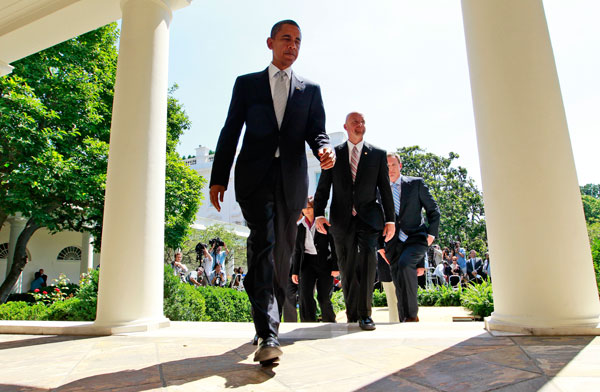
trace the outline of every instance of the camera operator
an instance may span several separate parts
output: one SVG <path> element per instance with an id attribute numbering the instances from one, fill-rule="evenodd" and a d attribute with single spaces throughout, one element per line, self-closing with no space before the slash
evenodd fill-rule
<path id="1" fill-rule="evenodd" d="M 204 276 L 208 281 L 209 277 L 209 272 L 213 270 L 213 257 L 209 252 L 206 245 L 200 242 L 196 246 L 195 250 L 196 252 L 196 260 L 203 269 Z"/>
<path id="2" fill-rule="evenodd" d="M 460 243 L 461 242 L 457 241 L 453 244 L 451 242 L 451 245 L 455 245 L 453 247 L 453 255 L 457 257 L 457 262 L 461 269 L 464 276 L 467 272 L 466 253 L 466 249 L 462 248 Z"/>
<path id="3" fill-rule="evenodd" d="M 223 287 L 225 286 L 226 282 L 226 278 L 224 272 L 222 272 L 220 264 L 216 264 L 215 270 L 211 276 L 211 280 L 210 281 L 212 286 Z"/>
<path id="4" fill-rule="evenodd" d="M 209 241 L 209 244 L 212 245 L 211 251 L 213 258 L 213 268 L 211 269 L 216 269 L 216 265 L 219 264 L 221 265 L 221 269 L 224 273 L 226 270 L 226 259 L 229 251 L 225 243 L 218 237 Z"/>
<path id="5" fill-rule="evenodd" d="M 174 274 L 175 276 L 179 276 L 181 281 L 185 283 L 188 272 L 188 268 L 181 262 L 183 257 L 182 253 L 178 251 L 175 254 L 173 263 L 171 264 L 173 268 Z"/>
<path id="6" fill-rule="evenodd" d="M 207 286 L 208 284 L 207 279 L 205 276 L 204 271 L 204 267 L 200 266 L 195 270 L 190 272 L 189 276 L 188 274 L 188 279 L 189 283 L 195 286 Z"/>

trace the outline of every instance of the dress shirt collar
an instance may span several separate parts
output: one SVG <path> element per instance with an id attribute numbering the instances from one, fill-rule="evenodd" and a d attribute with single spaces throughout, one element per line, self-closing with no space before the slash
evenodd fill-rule
<path id="1" fill-rule="evenodd" d="M 271 63 L 270 63 L 268 67 L 268 70 L 269 80 L 272 80 L 275 76 L 276 73 L 280 71 L 281 70 Z M 288 78 L 288 80 L 291 80 L 292 71 L 291 67 L 289 67 L 284 70 L 283 71 L 287 74 Z"/>
<path id="2" fill-rule="evenodd" d="M 395 182 L 390 181 L 390 185 L 395 185 L 393 184 L 401 185 L 402 177 L 403 177 L 401 174 Z"/>
<path id="3" fill-rule="evenodd" d="M 351 156 L 354 146 L 356 146 L 359 152 L 359 154 L 361 153 L 364 143 L 364 139 L 357 143 L 356 145 L 351 142 L 349 141 L 351 140 L 347 140 L 347 144 L 349 149 L 349 155 Z"/>

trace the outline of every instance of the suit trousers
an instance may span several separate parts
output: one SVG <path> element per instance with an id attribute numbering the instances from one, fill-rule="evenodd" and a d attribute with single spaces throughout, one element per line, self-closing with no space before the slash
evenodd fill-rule
<path id="1" fill-rule="evenodd" d="M 247 199 L 238 200 L 244 217 L 250 230 L 250 234 L 247 240 L 247 254 L 248 270 L 243 283 L 252 306 L 252 311 L 256 332 L 259 337 L 264 338 L 270 335 L 277 335 L 285 300 L 290 270 L 291 259 L 297 231 L 297 222 L 301 209 L 291 209 L 287 207 L 282 186 L 281 175 L 281 165 L 279 159 L 274 159 L 272 164 L 260 185 Z M 293 311 L 295 316 L 295 305 Z"/>
<path id="2" fill-rule="evenodd" d="M 321 310 L 323 322 L 335 322 L 335 315 L 331 301 L 331 297 L 333 290 L 333 278 L 329 269 L 319 265 L 319 261 L 317 255 L 304 254 L 299 277 L 300 307 L 301 322 L 316 322 L 316 304 L 314 298 L 315 285 L 316 285 L 317 297 Z"/>
<path id="3" fill-rule="evenodd" d="M 381 231 L 373 229 L 370 225 L 363 222 L 358 216 L 354 216 L 346 230 L 342 232 L 332 231 L 340 270 L 344 298 L 346 305 L 346 311 L 348 322 L 354 322 L 371 315 L 373 288 L 375 281 L 377 260 L 376 251 Z"/>
<path id="4" fill-rule="evenodd" d="M 416 318 L 418 314 L 418 305 L 417 298 L 418 282 L 416 269 L 418 264 L 423 258 L 428 248 L 425 240 L 420 237 L 414 238 L 409 237 L 405 243 L 398 241 L 396 246 L 400 248 L 396 251 L 400 255 L 397 261 L 392 261 L 391 268 L 393 281 L 396 288 L 396 292 L 399 322 L 404 322 L 408 318 Z"/>

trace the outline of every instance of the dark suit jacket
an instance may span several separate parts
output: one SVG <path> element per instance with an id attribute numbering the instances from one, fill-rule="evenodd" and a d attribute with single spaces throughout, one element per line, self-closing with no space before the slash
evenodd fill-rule
<path id="1" fill-rule="evenodd" d="M 473 265 L 472 264 L 471 259 L 466 260 L 467 266 L 467 275 L 472 276 L 471 274 L 474 270 L 477 271 L 477 274 L 481 274 L 483 269 L 483 263 L 481 259 L 482 258 L 476 257 L 475 265 L 475 269 L 473 269 Z"/>
<path id="2" fill-rule="evenodd" d="M 355 181 L 353 184 L 350 170 L 348 144 L 345 142 L 335 147 L 337 157 L 335 166 L 331 169 L 322 171 L 315 195 L 315 216 L 324 216 L 326 207 L 329 197 L 331 187 L 333 184 L 333 193 L 330 212 L 331 231 L 335 234 L 343 234 L 348 226 L 352 217 L 352 207 L 354 206 L 360 219 L 376 230 L 383 230 L 385 222 L 394 222 L 394 207 L 393 198 L 389 181 L 386 152 L 365 142 L 360 157 Z"/>
<path id="3" fill-rule="evenodd" d="M 234 86 L 228 114 L 217 144 L 211 175 L 210 184 L 227 186 L 243 124 L 246 128 L 241 150 L 237 159 L 235 171 L 235 188 L 237 201 L 245 200 L 257 189 L 272 163 L 277 148 L 279 146 L 283 186 L 287 206 L 292 209 L 305 208 L 308 191 L 307 162 L 305 147 L 306 140 L 316 157 L 320 148 L 329 145 L 329 139 L 325 131 L 325 114 L 319 86 L 301 78 L 293 72 L 290 84 L 290 91 L 281 129 L 278 128 L 268 77 L 268 68 L 261 72 L 244 75 L 237 78 Z"/>
<path id="4" fill-rule="evenodd" d="M 325 235 L 315 230 L 314 242 L 317 252 L 317 260 L 323 271 L 338 271 L 337 258 L 333 239 L 330 233 Z M 292 274 L 299 275 L 304 260 L 305 250 L 305 240 L 307 228 L 303 224 L 299 224 L 297 234 L 294 253 L 292 257 Z"/>
<path id="5" fill-rule="evenodd" d="M 398 236 L 401 230 L 408 236 L 407 243 L 412 242 L 421 242 L 426 245 L 428 235 L 433 235 L 437 238 L 440 220 L 440 213 L 438 205 L 430 193 L 428 188 L 422 178 L 418 177 L 401 176 L 401 187 L 400 210 L 396 215 L 396 233 L 392 239 L 386 244 L 386 253 L 389 257 L 391 263 L 400 255 L 396 253 L 399 240 Z M 423 207 L 425 209 L 427 218 L 427 226 L 423 219 L 422 212 Z"/>

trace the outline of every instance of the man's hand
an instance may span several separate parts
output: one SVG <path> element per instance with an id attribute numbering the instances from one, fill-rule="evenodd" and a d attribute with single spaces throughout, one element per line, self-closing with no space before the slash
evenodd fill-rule
<path id="1" fill-rule="evenodd" d="M 299 284 L 299 275 L 295 274 L 292 274 L 291 279 L 294 284 Z"/>
<path id="2" fill-rule="evenodd" d="M 430 235 L 428 235 L 427 242 L 429 247 L 434 242 L 435 238 L 434 236 Z"/>
<path id="3" fill-rule="evenodd" d="M 327 219 L 323 217 L 320 217 L 316 219 L 315 224 L 316 222 L 317 231 L 323 234 L 327 234 L 327 232 L 325 226 L 325 225 L 330 226 L 332 226 L 331 225 Z"/>
<path id="4" fill-rule="evenodd" d="M 417 276 L 421 276 L 424 275 L 425 271 L 425 268 L 421 267 L 419 268 L 417 268 Z"/>
<path id="5" fill-rule="evenodd" d="M 388 223 L 386 223 L 382 234 L 385 238 L 385 242 L 386 242 L 390 241 L 393 237 L 395 233 L 395 224 L 392 222 Z"/>
<path id="6" fill-rule="evenodd" d="M 331 276 L 334 277 L 338 277 L 340 275 L 340 271 L 338 270 L 336 271 L 331 271 Z"/>
<path id="7" fill-rule="evenodd" d="M 221 210 L 220 201 L 222 204 L 223 200 L 225 191 L 225 187 L 222 185 L 212 185 L 209 192 L 211 205 L 212 204 L 220 213 Z"/>
<path id="8" fill-rule="evenodd" d="M 334 150 L 330 147 L 324 147 L 320 149 L 319 148 L 318 154 L 320 161 L 320 165 L 321 169 L 326 170 L 331 168 L 335 165 L 336 157 Z"/>

